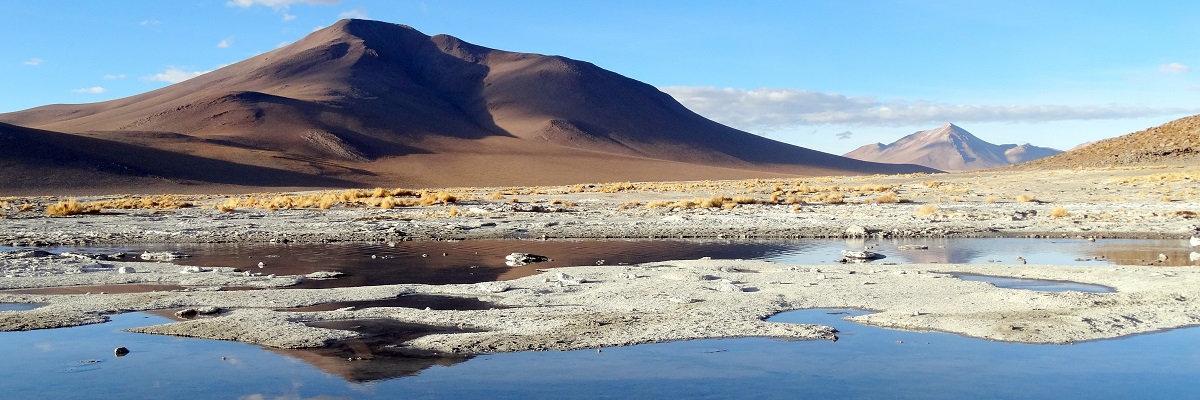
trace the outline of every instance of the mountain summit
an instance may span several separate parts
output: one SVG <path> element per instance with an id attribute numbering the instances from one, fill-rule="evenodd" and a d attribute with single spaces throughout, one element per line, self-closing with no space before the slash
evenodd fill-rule
<path id="1" fill-rule="evenodd" d="M 82 105 L 51 105 L 0 115 L 0 123 L 160 149 L 181 154 L 371 185 L 417 186 L 551 184 L 622 180 L 728 179 L 737 177 L 926 171 L 922 168 L 864 162 L 778 142 L 721 125 L 695 114 L 656 88 L 587 63 L 562 57 L 502 51 L 471 44 L 449 35 L 428 36 L 408 26 L 350 18 L 315 32 L 294 43 L 171 86 L 122 99 Z M 156 175 L 160 169 L 127 164 L 128 169 Z M 97 154 L 108 163 L 138 163 Z"/>
<path id="2" fill-rule="evenodd" d="M 982 140 L 959 126 L 948 123 L 934 129 L 916 132 L 887 145 L 880 143 L 863 146 L 843 156 L 868 161 L 903 164 L 915 164 L 945 171 L 961 171 L 1001 167 L 1062 153 L 1058 150 L 1034 146 L 1029 144 L 1017 145 L 1013 144 L 995 145 Z"/>

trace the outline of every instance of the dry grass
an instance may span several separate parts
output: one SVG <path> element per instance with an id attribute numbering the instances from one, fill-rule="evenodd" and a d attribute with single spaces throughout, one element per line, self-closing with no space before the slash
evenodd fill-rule
<path id="1" fill-rule="evenodd" d="M 1036 197 L 1022 194 L 1017 196 L 1016 199 L 1017 202 L 1035 202 L 1037 201 Z"/>
<path id="2" fill-rule="evenodd" d="M 941 209 L 935 205 L 929 204 L 925 204 L 927 205 L 923 205 L 916 210 L 915 214 L 919 216 L 931 215 L 936 213 Z"/>
<path id="3" fill-rule="evenodd" d="M 988 197 L 984 200 L 988 203 L 994 203 L 998 201 L 999 200 L 995 197 Z"/>
<path id="4" fill-rule="evenodd" d="M 77 201 L 77 199 L 72 198 L 65 201 L 61 201 L 46 207 L 46 214 L 53 216 L 65 216 L 76 215 L 98 211 L 99 210 L 86 207 L 84 203 Z"/>
<path id="5" fill-rule="evenodd" d="M 875 197 L 874 202 L 880 204 L 890 204 L 899 203 L 900 201 L 896 193 L 891 191 L 887 191 Z"/>
<path id="6" fill-rule="evenodd" d="M 1069 215 L 1069 213 L 1065 207 L 1061 206 L 1057 206 L 1052 210 L 1050 214 L 1052 217 L 1059 218 L 1065 217 Z"/>

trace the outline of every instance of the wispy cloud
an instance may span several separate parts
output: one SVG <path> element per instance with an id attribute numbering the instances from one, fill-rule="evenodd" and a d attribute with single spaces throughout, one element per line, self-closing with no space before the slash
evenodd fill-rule
<path id="1" fill-rule="evenodd" d="M 1159 69 L 1161 72 L 1174 74 L 1185 73 L 1190 71 L 1190 67 L 1181 63 L 1175 62 L 1170 63 L 1161 65 Z"/>
<path id="2" fill-rule="evenodd" d="M 40 58 L 33 58 L 23 62 L 24 65 L 31 66 L 39 66 L 43 64 L 44 60 Z"/>
<path id="3" fill-rule="evenodd" d="M 365 8 L 360 6 L 353 9 L 344 11 L 339 14 L 339 18 L 368 19 L 368 13 Z"/>
<path id="4" fill-rule="evenodd" d="M 840 140 L 845 140 L 849 139 L 853 136 L 853 132 L 849 131 L 843 131 L 845 132 L 836 133 L 835 136 Z"/>
<path id="5" fill-rule="evenodd" d="M 115 80 L 127 78 L 125 74 L 106 74 L 108 75 L 103 75 L 102 78 L 108 80 Z"/>
<path id="6" fill-rule="evenodd" d="M 162 22 L 158 20 L 142 20 L 140 23 L 141 26 L 153 26 L 158 25 Z"/>
<path id="7" fill-rule="evenodd" d="M 217 49 L 218 48 L 222 48 L 222 49 L 231 47 L 233 43 L 233 38 L 231 37 L 232 38 L 227 38 L 222 40 L 216 44 Z"/>
<path id="8" fill-rule="evenodd" d="M 282 21 L 284 22 L 288 22 L 296 19 L 297 17 L 294 15 L 284 12 L 282 17 Z"/>
<path id="9" fill-rule="evenodd" d="M 173 66 L 168 66 L 166 70 L 163 72 L 143 77 L 142 79 L 148 81 L 155 81 L 166 82 L 172 84 L 179 83 L 212 71 L 191 71 Z"/>
<path id="10" fill-rule="evenodd" d="M 1085 106 L 1050 105 L 1000 105 L 950 104 L 921 100 L 896 100 L 882 101 L 870 96 L 849 96 L 833 93 L 787 88 L 765 88 L 753 90 L 709 87 L 662 87 L 661 89 L 695 112 L 722 123 L 742 129 L 772 130 L 791 127 L 832 124 L 864 126 L 900 126 L 934 124 L 948 122 L 1040 122 L 1074 120 L 1106 120 L 1192 113 L 1200 113 L 1200 108 L 1158 107 L 1146 107 L 1119 105 Z"/>
<path id="11" fill-rule="evenodd" d="M 294 4 L 327 5 L 338 4 L 342 0 L 230 0 L 225 4 L 230 7 L 237 7 L 246 8 L 254 6 L 263 6 L 270 7 L 277 10 L 285 10 L 289 7 Z"/>
<path id="12" fill-rule="evenodd" d="M 106 92 L 105 88 L 98 86 L 93 87 L 83 88 L 72 90 L 73 93 L 98 94 Z"/>

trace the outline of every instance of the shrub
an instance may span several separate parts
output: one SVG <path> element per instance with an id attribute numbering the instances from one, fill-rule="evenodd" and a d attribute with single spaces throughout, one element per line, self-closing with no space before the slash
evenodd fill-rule
<path id="1" fill-rule="evenodd" d="M 451 217 L 455 217 L 459 215 L 459 211 L 457 207 L 451 206 L 447 214 Z"/>
<path id="2" fill-rule="evenodd" d="M 922 216 L 927 215 L 931 215 L 939 211 L 939 207 L 929 204 L 925 204 L 927 205 L 923 205 L 916 210 L 916 215 Z"/>
<path id="3" fill-rule="evenodd" d="M 998 199 L 995 197 L 988 197 L 984 200 L 989 203 L 993 203 L 997 202 Z"/>
<path id="4" fill-rule="evenodd" d="M 46 214 L 54 216 L 65 216 L 82 214 L 89 211 L 84 205 L 75 199 L 73 198 L 66 201 L 61 201 L 51 205 L 46 208 Z"/>
<path id="5" fill-rule="evenodd" d="M 1053 217 L 1058 218 L 1065 217 L 1069 215 L 1068 211 L 1063 207 L 1061 206 L 1057 206 L 1052 210 L 1050 215 Z"/>
<path id="6" fill-rule="evenodd" d="M 505 200 L 505 195 L 501 192 L 497 191 L 490 195 L 487 199 L 490 200 Z"/>
<path id="7" fill-rule="evenodd" d="M 1021 202 L 1035 202 L 1038 200 L 1033 196 L 1024 195 L 1020 195 L 1016 197 L 1016 201 Z"/>
<path id="8" fill-rule="evenodd" d="M 899 199 L 896 193 L 891 191 L 888 191 L 876 196 L 875 201 L 876 203 L 885 204 L 898 203 Z"/>

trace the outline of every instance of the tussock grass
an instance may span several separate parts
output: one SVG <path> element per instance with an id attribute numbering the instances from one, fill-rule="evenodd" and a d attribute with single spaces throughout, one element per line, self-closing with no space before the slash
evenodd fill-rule
<path id="1" fill-rule="evenodd" d="M 887 191 L 875 197 L 874 202 L 880 204 L 890 204 L 899 203 L 900 201 L 897 194 L 891 191 Z"/>
<path id="2" fill-rule="evenodd" d="M 1062 206 L 1057 206 L 1050 213 L 1051 217 L 1060 218 L 1068 216 L 1069 214 L 1068 210 Z"/>
<path id="3" fill-rule="evenodd" d="M 1037 201 L 1036 197 L 1022 194 L 1017 196 L 1016 199 L 1017 202 L 1037 202 Z"/>
<path id="4" fill-rule="evenodd" d="M 80 202 L 76 199 L 72 198 L 65 201 L 61 201 L 46 207 L 46 214 L 53 216 L 65 216 L 76 215 L 98 211 L 98 209 L 93 209 L 88 207 L 83 203 Z"/>
<path id="5" fill-rule="evenodd" d="M 931 215 L 938 212 L 940 208 L 934 205 L 930 204 L 925 204 L 927 205 L 923 205 L 916 210 L 915 214 L 919 216 Z"/>

